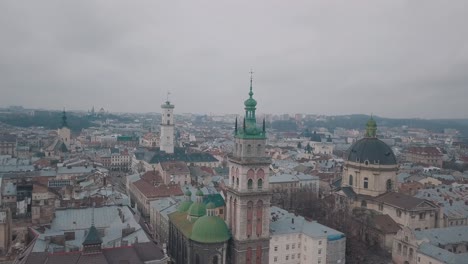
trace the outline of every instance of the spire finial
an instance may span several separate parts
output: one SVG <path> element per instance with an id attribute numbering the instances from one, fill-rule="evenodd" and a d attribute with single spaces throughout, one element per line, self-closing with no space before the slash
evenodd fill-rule
<path id="1" fill-rule="evenodd" d="M 171 93 L 169 92 L 171 91 L 167 91 L 167 98 L 166 102 L 169 102 L 169 97 Z"/>
<path id="2" fill-rule="evenodd" d="M 253 73 L 254 73 L 252 69 L 252 67 L 249 73 L 250 73 L 250 90 L 249 95 L 251 99 L 253 95 L 252 87 L 253 77 Z"/>
<path id="3" fill-rule="evenodd" d="M 94 226 L 95 214 L 95 208 L 94 203 L 93 201 L 92 215 L 92 221 L 91 225 Z"/>
<path id="4" fill-rule="evenodd" d="M 62 123 L 61 127 L 68 127 L 66 114 L 65 109 L 66 108 L 63 108 L 62 119 Z"/>
<path id="5" fill-rule="evenodd" d="M 238 128 L 238 123 L 237 118 L 236 116 L 235 123 L 235 129 L 234 133 L 237 134 Z"/>

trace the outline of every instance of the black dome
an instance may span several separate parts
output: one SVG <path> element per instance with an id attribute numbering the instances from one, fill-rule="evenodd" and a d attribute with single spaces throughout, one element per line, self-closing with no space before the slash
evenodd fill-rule
<path id="1" fill-rule="evenodd" d="M 396 158 L 392 150 L 387 144 L 380 140 L 376 138 L 363 138 L 352 145 L 348 150 L 348 161 L 361 163 L 365 163 L 366 159 L 370 164 L 391 165 L 397 165 Z"/>

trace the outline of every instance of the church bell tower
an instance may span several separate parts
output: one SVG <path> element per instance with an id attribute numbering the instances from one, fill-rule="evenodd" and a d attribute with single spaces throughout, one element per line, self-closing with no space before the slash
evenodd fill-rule
<path id="1" fill-rule="evenodd" d="M 270 204 L 271 194 L 269 190 L 269 167 L 271 163 L 271 158 L 265 154 L 266 137 L 265 124 L 263 120 L 263 127 L 257 126 L 255 113 L 257 102 L 253 99 L 252 82 L 252 77 L 251 75 L 249 98 L 244 102 L 245 108 L 245 116 L 240 127 L 236 119 L 234 134 L 234 140 L 235 144 L 234 151 L 228 158 L 230 170 L 226 201 L 227 207 L 227 216 L 226 220 L 232 234 L 232 242 L 230 256 L 230 263 L 239 264 L 259 264 L 268 263 L 269 259 L 269 228 Z"/>

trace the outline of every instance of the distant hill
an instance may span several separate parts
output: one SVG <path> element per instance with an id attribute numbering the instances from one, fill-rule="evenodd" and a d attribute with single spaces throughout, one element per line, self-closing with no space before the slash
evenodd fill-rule
<path id="1" fill-rule="evenodd" d="M 402 119 L 384 118 L 373 116 L 379 126 L 392 127 L 396 127 L 407 126 L 411 128 L 422 128 L 432 132 L 443 133 L 444 128 L 452 128 L 460 131 L 465 138 L 468 138 L 468 119 L 418 119 L 416 118 Z M 337 127 L 341 127 L 347 129 L 364 129 L 366 124 L 370 117 L 367 115 L 345 115 L 341 116 L 331 116 L 327 117 L 323 120 L 310 120 L 304 122 L 304 126 L 309 128 L 318 127 L 324 127 L 332 131 Z M 293 131 L 297 128 L 294 120 L 288 120 L 286 121 L 273 121 L 272 128 L 282 131 Z"/>
<path id="2" fill-rule="evenodd" d="M 10 125 L 20 127 L 36 127 L 41 126 L 48 129 L 57 129 L 61 125 L 62 119 L 62 112 L 46 111 L 41 111 L 33 116 L 25 113 L 13 113 L 0 115 L 0 122 Z M 87 128 L 93 126 L 93 123 L 86 117 L 77 116 L 72 113 L 67 113 L 67 122 L 69 127 L 72 131 L 77 132 L 81 131 L 83 128 Z"/>

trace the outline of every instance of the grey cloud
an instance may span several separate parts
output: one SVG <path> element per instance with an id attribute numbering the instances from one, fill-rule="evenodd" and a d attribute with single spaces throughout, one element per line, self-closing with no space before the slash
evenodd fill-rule
<path id="1" fill-rule="evenodd" d="M 442 1 L 281 1 L 199 1 L 79 1 L 75 2 L 51 1 L 30 2 L 0 1 L 0 86 L 1 92 L 0 105 L 20 104 L 33 107 L 84 109 L 102 106 L 112 111 L 157 112 L 168 90 L 172 90 L 172 98 L 178 112 L 211 113 L 240 113 L 248 91 L 250 67 L 254 67 L 254 90 L 260 112 L 333 114 L 368 113 L 391 117 L 468 117 L 465 108 L 467 95 L 468 31 L 467 2 L 462 0 Z"/>

